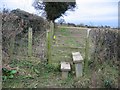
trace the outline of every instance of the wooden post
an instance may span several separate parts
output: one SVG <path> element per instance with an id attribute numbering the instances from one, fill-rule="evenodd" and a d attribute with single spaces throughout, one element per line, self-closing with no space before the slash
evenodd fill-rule
<path id="1" fill-rule="evenodd" d="M 28 35 L 28 56 L 31 57 L 32 55 L 32 28 L 29 28 Z"/>
<path id="2" fill-rule="evenodd" d="M 52 35 L 51 33 L 53 39 L 54 33 L 54 24 L 51 20 L 50 24 L 50 28 Z"/>
<path id="3" fill-rule="evenodd" d="M 71 70 L 70 63 L 66 62 L 61 62 L 61 67 L 62 75 L 62 79 L 67 79 L 68 77 L 68 72 Z"/>
<path id="4" fill-rule="evenodd" d="M 87 32 L 86 42 L 85 51 L 85 59 L 84 64 L 85 62 L 84 67 L 84 71 L 86 75 L 88 72 L 88 59 L 89 47 L 89 33 L 91 29 L 88 29 Z"/>
<path id="5" fill-rule="evenodd" d="M 52 63 L 51 50 L 52 46 L 52 42 L 54 34 L 54 25 L 52 21 L 50 23 L 50 30 L 47 31 L 46 40 L 47 38 L 47 56 L 48 64 L 51 64 Z"/>
<path id="6" fill-rule="evenodd" d="M 51 32 L 49 31 L 47 31 L 47 36 L 46 34 L 47 38 L 47 54 L 48 64 L 51 64 L 52 63 L 51 58 L 51 41 L 52 43 L 51 39 L 52 37 L 51 36 Z"/>
<path id="7" fill-rule="evenodd" d="M 75 64 L 76 77 L 78 78 L 78 77 L 82 76 L 83 71 L 83 67 L 82 63 L 83 59 L 80 53 L 78 52 L 74 52 L 72 53 L 73 59 L 73 61 Z"/>

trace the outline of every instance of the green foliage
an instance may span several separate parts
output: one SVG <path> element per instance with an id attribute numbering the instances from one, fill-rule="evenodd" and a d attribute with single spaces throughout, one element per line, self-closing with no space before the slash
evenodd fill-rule
<path id="1" fill-rule="evenodd" d="M 36 72 L 36 74 L 37 74 L 41 73 L 37 70 L 39 69 L 33 68 L 34 72 Z"/>
<path id="2" fill-rule="evenodd" d="M 107 88 L 111 88 L 112 86 L 112 81 L 108 79 L 105 79 L 104 82 L 104 86 Z"/>
<path id="3" fill-rule="evenodd" d="M 91 34 L 92 40 L 94 47 L 93 46 L 94 50 L 93 54 L 94 60 L 94 61 L 98 61 L 97 62 L 102 64 L 103 63 L 105 62 L 103 61 L 109 61 L 109 60 L 113 61 L 113 65 L 114 63 L 115 65 L 118 60 L 117 57 L 118 59 L 117 54 L 118 56 L 117 51 L 118 46 L 117 43 L 118 36 L 117 38 L 118 34 L 118 30 L 114 29 L 110 29 L 106 28 L 107 29 L 103 29 L 99 28 L 101 29 L 92 29 Z"/>
<path id="4" fill-rule="evenodd" d="M 15 70 L 9 70 L 5 68 L 2 68 L 3 77 L 2 75 L 2 77 L 5 82 L 6 79 L 10 79 L 11 77 L 11 79 L 15 77 L 13 76 L 18 72 Z"/>
<path id="5" fill-rule="evenodd" d="M 57 65 L 53 64 L 55 65 L 51 64 L 46 64 L 45 67 L 46 71 L 49 72 L 58 72 L 60 67 L 58 66 L 60 65 Z"/>
<path id="6" fill-rule="evenodd" d="M 52 20 L 53 21 L 58 18 L 68 10 L 71 9 L 69 10 L 73 10 L 75 6 L 76 2 L 40 2 L 39 0 L 35 0 L 33 4 L 33 5 L 35 8 L 35 9 L 39 10 L 43 10 L 43 15 L 46 15 L 48 20 Z"/>

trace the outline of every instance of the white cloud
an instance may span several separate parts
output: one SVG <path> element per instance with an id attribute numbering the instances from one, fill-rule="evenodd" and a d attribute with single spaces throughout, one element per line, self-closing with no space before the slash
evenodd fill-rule
<path id="1" fill-rule="evenodd" d="M 31 0 L 3 0 L 1 1 L 0 2 L 1 3 L 3 4 L 1 5 L 5 5 L 6 8 L 14 9 L 19 8 L 23 10 L 27 11 L 31 13 L 35 13 L 35 10 L 33 6 L 32 8 L 32 5 L 33 1 Z"/>
<path id="2" fill-rule="evenodd" d="M 118 7 L 118 1 L 120 0 L 76 0 L 78 9 L 77 9 L 73 12 L 67 12 L 68 14 L 69 15 L 65 16 L 64 17 L 67 22 L 79 23 L 80 22 L 98 22 L 98 23 L 100 22 L 104 24 L 105 21 L 107 23 L 111 22 L 112 23 L 113 21 L 113 25 L 115 22 L 117 25 Z M 14 9 L 19 8 L 23 10 L 27 11 L 31 13 L 36 13 L 36 9 L 35 11 L 34 7 L 32 7 L 33 0 L 0 0 L 0 5 L 2 8 L 3 4 L 8 8 Z"/>
<path id="3" fill-rule="evenodd" d="M 112 22 L 116 23 L 116 27 L 117 26 L 118 14 L 118 0 L 114 0 L 114 2 L 111 0 L 98 0 L 100 1 L 96 0 L 77 0 L 77 8 L 75 12 L 69 12 L 68 10 L 67 14 L 69 15 L 65 16 L 64 17 L 66 22 L 76 22 L 78 25 L 78 22 L 96 22 L 100 23 L 98 22 L 103 22 L 104 25 L 105 21 L 107 23 Z"/>
<path id="4" fill-rule="evenodd" d="M 119 2 L 119 0 L 77 0 L 75 1 L 79 4 L 80 3 L 95 3 L 108 2 Z"/>

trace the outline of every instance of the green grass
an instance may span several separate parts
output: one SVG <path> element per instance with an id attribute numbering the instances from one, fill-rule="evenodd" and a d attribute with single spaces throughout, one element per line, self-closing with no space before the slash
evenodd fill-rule
<path id="1" fill-rule="evenodd" d="M 52 65 L 50 66 L 51 65 L 47 65 L 40 63 L 36 65 L 31 62 L 27 60 L 19 60 L 21 61 L 17 60 L 13 60 L 11 63 L 11 67 L 19 67 L 18 73 L 19 71 L 18 75 L 17 75 L 12 79 L 8 79 L 4 82 L 3 83 L 3 87 L 8 87 L 8 88 L 12 87 L 10 88 L 17 87 L 19 85 L 20 88 L 24 87 L 28 88 L 26 87 L 30 88 L 34 86 L 33 84 L 36 84 L 33 82 L 35 82 L 44 81 L 38 84 L 40 84 L 40 85 L 44 82 L 44 83 L 48 81 L 45 80 L 50 79 L 52 79 L 50 78 L 58 75 L 59 76 L 58 72 L 59 74 L 59 72 L 58 68 L 57 68 Z"/>
<path id="2" fill-rule="evenodd" d="M 72 84 L 69 82 L 72 82 L 72 77 L 70 73 L 68 79 L 64 80 L 61 79 L 61 75 L 60 66 L 58 64 L 48 65 L 44 63 L 33 64 L 33 63 L 27 60 L 13 60 L 10 65 L 12 66 L 10 67 L 17 67 L 19 68 L 18 72 L 20 72 L 12 79 L 7 79 L 7 80 L 3 82 L 3 87 L 6 88 L 24 88 L 22 87 L 27 88 L 33 88 L 37 87 L 35 88 L 46 87 L 68 87 L 68 82 L 70 86 Z"/>
<path id="3" fill-rule="evenodd" d="M 69 36 L 70 34 L 68 30 L 69 29 L 64 28 L 60 28 L 60 30 L 59 31 L 62 36 Z"/>
<path id="4" fill-rule="evenodd" d="M 62 61 L 65 61 L 72 62 L 72 52 L 80 52 L 84 58 L 85 48 L 84 50 L 85 44 L 86 30 L 76 29 L 72 28 L 74 29 L 65 28 L 65 27 L 63 28 L 61 27 L 57 29 L 55 33 L 56 38 L 55 41 L 57 43 L 53 43 L 52 50 L 52 62 L 59 63 Z M 76 36 L 77 35 L 79 36 Z"/>
<path id="5" fill-rule="evenodd" d="M 79 49 L 75 49 L 71 48 L 67 47 L 69 48 L 63 47 L 53 47 L 52 52 L 52 62 L 60 63 L 60 61 L 65 61 L 72 62 L 72 52 L 77 52 L 78 51 L 82 52 L 82 54 L 84 53 L 84 49 L 83 48 Z M 84 56 L 85 55 L 83 55 L 83 56 Z"/>

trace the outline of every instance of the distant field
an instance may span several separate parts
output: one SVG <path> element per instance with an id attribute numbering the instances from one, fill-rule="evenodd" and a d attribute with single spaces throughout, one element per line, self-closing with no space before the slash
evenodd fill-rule
<path id="1" fill-rule="evenodd" d="M 86 37 L 87 29 L 75 28 L 69 27 L 71 28 L 67 27 L 59 27 L 57 28 L 59 29 L 55 30 L 55 34 L 56 38 L 53 43 L 52 52 L 52 57 L 53 63 L 55 62 L 60 63 L 60 61 L 67 61 L 71 62 L 72 61 L 72 57 L 71 56 L 72 52 L 78 52 L 76 51 L 82 52 L 80 53 L 84 56 L 85 47 Z"/>

